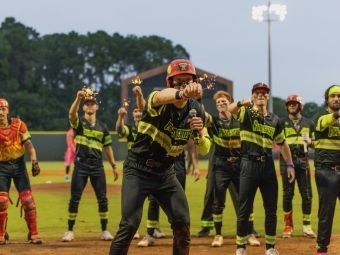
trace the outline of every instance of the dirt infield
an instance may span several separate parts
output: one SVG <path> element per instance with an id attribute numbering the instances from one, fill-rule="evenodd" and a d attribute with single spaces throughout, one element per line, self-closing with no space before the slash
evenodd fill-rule
<path id="1" fill-rule="evenodd" d="M 35 192 L 55 192 L 69 194 L 70 192 L 70 183 L 64 182 L 61 182 L 57 183 L 51 183 L 47 184 L 45 183 L 32 185 L 32 190 Z M 121 185 L 111 184 L 107 184 L 107 194 L 111 194 L 113 193 L 120 192 L 121 188 Z M 85 188 L 83 192 L 83 194 L 94 194 L 93 188 L 89 183 Z M 12 187 L 10 187 L 14 189 L 16 188 Z"/>
<path id="2" fill-rule="evenodd" d="M 54 240 L 46 239 L 43 244 L 39 245 L 23 243 L 20 243 L 13 240 L 9 243 L 0 247 L 0 254 L 36 255 L 69 255 L 108 254 L 111 242 L 85 238 L 81 239 L 77 238 L 72 242 L 68 243 L 64 243 L 59 240 Z M 222 247 L 216 248 L 210 247 L 213 237 L 201 238 L 193 237 L 191 243 L 190 254 L 195 255 L 234 255 L 236 249 L 235 242 L 235 238 L 229 237 L 224 239 L 224 243 Z M 302 237 L 294 237 L 290 239 L 277 238 L 276 247 L 280 254 L 281 255 L 312 255 L 316 254 L 315 247 L 315 239 L 310 239 Z M 139 240 L 133 240 L 129 250 L 128 255 L 172 255 L 172 238 L 164 238 L 162 239 L 156 239 L 154 246 L 140 248 L 136 246 Z M 340 235 L 333 235 L 328 255 L 340 255 Z M 263 255 L 265 251 L 265 247 L 262 243 L 259 247 L 247 246 L 247 255 Z M 265 238 L 258 238 L 263 243 Z"/>

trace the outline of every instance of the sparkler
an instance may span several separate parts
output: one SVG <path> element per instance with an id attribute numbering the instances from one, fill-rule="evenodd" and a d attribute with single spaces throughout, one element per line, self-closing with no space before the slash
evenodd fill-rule
<path id="1" fill-rule="evenodd" d="M 142 81 L 139 76 L 134 76 L 136 77 L 132 78 L 132 84 L 136 85 L 140 85 L 142 82 Z"/>
<path id="2" fill-rule="evenodd" d="M 130 103 L 130 101 L 128 101 L 125 99 L 124 98 L 123 107 L 128 107 Z"/>
<path id="3" fill-rule="evenodd" d="M 208 90 L 214 90 L 215 80 L 216 82 L 217 75 L 212 75 L 210 79 L 207 74 L 204 74 L 203 77 L 199 77 L 199 82 L 204 86 L 205 84 L 205 88 L 203 90 L 207 89 Z"/>
<path id="4" fill-rule="evenodd" d="M 84 86 L 82 90 L 85 92 L 85 98 L 91 98 L 97 95 L 99 93 L 97 92 L 92 90 L 91 86 Z"/>

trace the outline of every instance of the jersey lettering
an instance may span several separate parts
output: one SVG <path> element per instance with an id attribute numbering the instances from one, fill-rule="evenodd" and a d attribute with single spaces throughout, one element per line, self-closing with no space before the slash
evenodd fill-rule
<path id="1" fill-rule="evenodd" d="M 84 128 L 84 136 L 89 137 L 95 138 L 101 141 L 103 138 L 103 134 L 104 136 L 103 132 L 99 132 L 94 130 L 91 130 Z"/>
<path id="2" fill-rule="evenodd" d="M 219 131 L 218 136 L 221 137 L 225 137 L 238 136 L 239 138 L 240 134 L 240 129 L 238 128 L 230 129 L 226 129 L 220 128 Z"/>
<path id="3" fill-rule="evenodd" d="M 331 137 L 340 136 L 340 131 L 339 127 L 331 126 L 330 125 L 329 130 L 328 137 Z"/>
<path id="4" fill-rule="evenodd" d="M 166 130 L 170 132 L 172 137 L 177 140 L 187 140 L 189 139 L 192 132 L 191 130 L 183 129 L 179 129 L 173 126 L 173 124 L 170 119 L 169 122 L 165 125 L 164 130 Z"/>
<path id="5" fill-rule="evenodd" d="M 253 131 L 257 131 L 263 133 L 261 134 L 266 134 L 272 138 L 273 139 L 274 137 L 275 127 L 272 127 L 265 125 L 259 123 L 258 120 L 254 120 L 253 127 Z"/>

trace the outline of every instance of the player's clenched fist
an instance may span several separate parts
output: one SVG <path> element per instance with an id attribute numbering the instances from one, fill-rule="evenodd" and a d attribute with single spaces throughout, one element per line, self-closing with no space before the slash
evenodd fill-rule
<path id="1" fill-rule="evenodd" d="M 118 110 L 118 115 L 121 115 L 119 116 L 124 117 L 127 113 L 126 109 L 123 107 Z"/>
<path id="2" fill-rule="evenodd" d="M 185 86 L 183 93 L 184 97 L 189 98 L 201 98 L 203 93 L 203 90 L 201 84 L 193 82 Z"/>
<path id="3" fill-rule="evenodd" d="M 142 95 L 142 91 L 140 86 L 136 86 L 131 90 L 137 95 Z"/>

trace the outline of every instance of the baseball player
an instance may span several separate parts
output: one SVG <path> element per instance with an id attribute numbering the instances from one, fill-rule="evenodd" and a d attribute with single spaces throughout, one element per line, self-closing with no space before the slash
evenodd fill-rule
<path id="1" fill-rule="evenodd" d="M 121 138 L 125 137 L 127 139 L 127 143 L 128 151 L 130 150 L 132 145 L 134 142 L 137 135 L 137 132 L 138 124 L 141 119 L 143 109 L 145 105 L 145 100 L 143 96 L 142 91 L 140 86 L 134 86 L 133 91 L 136 95 L 136 103 L 134 106 L 132 113 L 134 120 L 134 125 L 132 125 L 124 124 L 124 118 L 127 113 L 126 109 L 125 107 L 121 107 L 118 111 L 118 118 L 116 124 L 116 130 L 118 134 L 119 137 Z M 140 236 L 137 230 L 134 236 L 134 239 L 138 239 L 141 237 Z"/>
<path id="2" fill-rule="evenodd" d="M 213 98 L 216 103 L 216 107 L 219 113 L 219 116 L 213 116 L 206 112 L 206 126 L 213 140 L 214 148 L 214 162 L 212 165 L 212 170 L 214 182 L 214 200 L 212 208 L 213 212 L 213 217 L 216 235 L 211 245 L 214 247 L 219 247 L 223 244 L 222 227 L 223 211 L 225 207 L 226 191 L 230 184 L 232 182 L 238 195 L 239 191 L 240 167 L 240 148 L 241 144 L 240 139 L 240 123 L 232 117 L 231 113 L 227 109 L 233 100 L 229 93 L 224 91 L 217 91 Z M 253 234 L 249 232 L 248 240 L 250 244 L 258 246 L 260 243 Z"/>
<path id="3" fill-rule="evenodd" d="M 288 96 L 285 103 L 288 116 L 281 119 L 282 124 L 287 142 L 290 148 L 295 169 L 295 179 L 293 182 L 289 182 L 286 172 L 287 166 L 283 157 L 280 157 L 280 170 L 282 178 L 283 192 L 283 206 L 285 226 L 282 235 L 283 238 L 290 238 L 293 231 L 293 208 L 292 203 L 296 179 L 302 199 L 303 225 L 302 231 L 304 236 L 315 238 L 316 236 L 312 229 L 311 224 L 312 193 L 308 161 L 307 146 L 314 149 L 314 144 L 312 140 L 314 137 L 315 125 L 313 121 L 300 115 L 303 108 L 302 98 L 295 94 Z"/>
<path id="4" fill-rule="evenodd" d="M 138 133 L 135 141 L 124 162 L 122 190 L 122 217 L 117 234 L 115 236 L 110 249 L 110 255 L 126 255 L 133 237 L 141 221 L 143 204 L 146 198 L 151 195 L 157 200 L 167 215 L 173 231 L 173 255 L 189 255 L 190 237 L 190 220 L 188 204 L 184 191 L 175 175 L 174 166 L 175 158 L 180 155 L 190 138 L 195 138 L 197 151 L 203 155 L 207 154 L 210 148 L 210 141 L 207 133 L 203 132 L 204 122 L 204 111 L 202 105 L 194 98 L 201 98 L 203 90 L 201 84 L 197 83 L 197 77 L 194 66 L 189 60 L 178 59 L 171 62 L 168 67 L 166 81 L 168 88 L 158 91 L 153 91 L 148 97 L 141 121 L 138 126 Z"/>
<path id="5" fill-rule="evenodd" d="M 274 140 L 280 147 L 283 156 L 287 163 L 287 174 L 290 182 L 294 181 L 294 168 L 288 144 L 286 143 L 282 125 L 278 117 L 272 113 L 268 112 L 266 107 L 269 99 L 269 87 L 262 83 L 256 83 L 252 89 L 252 99 L 247 98 L 229 105 L 228 109 L 240 123 L 241 155 L 240 192 L 239 211 L 237 223 L 237 248 L 236 255 L 246 255 L 247 231 L 249 217 L 251 213 L 254 200 L 257 189 L 259 188 L 262 196 L 265 213 L 265 234 L 266 248 L 265 255 L 279 255 L 278 251 L 274 248 L 275 242 L 277 219 L 278 183 L 274 163 L 272 156 L 272 148 Z"/>
<path id="6" fill-rule="evenodd" d="M 67 131 L 66 138 L 67 150 L 66 150 L 64 158 L 65 164 L 66 165 L 65 172 L 65 181 L 68 182 L 69 182 L 70 179 L 69 178 L 70 167 L 74 161 L 75 159 L 75 145 L 74 136 L 74 132 L 72 128 L 71 128 Z"/>
<path id="7" fill-rule="evenodd" d="M 165 235 L 159 228 L 159 204 L 153 196 L 149 196 L 148 218 L 147 221 L 147 234 L 138 244 L 139 247 L 145 247 L 154 244 L 154 237 L 159 238 L 165 237 Z M 175 175 L 183 189 L 185 191 L 186 177 L 187 173 L 185 165 L 185 156 L 184 151 L 175 159 L 174 165 Z M 194 168 L 193 174 L 196 182 L 200 177 L 200 173 L 198 165 L 197 152 L 195 148 L 194 141 L 190 139 L 187 144 L 188 149 L 188 153 L 191 154 L 193 162 Z"/>
<path id="8" fill-rule="evenodd" d="M 25 214 L 25 218 L 28 228 L 28 241 L 31 243 L 40 244 L 42 243 L 42 239 L 37 230 L 37 215 L 36 206 L 32 192 L 24 158 L 24 154 L 26 150 L 32 164 L 32 175 L 37 176 L 40 172 L 35 149 L 31 141 L 31 137 L 28 131 L 26 124 L 18 118 L 13 118 L 9 119 L 10 108 L 8 102 L 4 99 L 0 97 L 0 244 L 6 244 L 9 237 L 6 231 L 9 201 L 10 201 L 9 194 L 12 178 L 19 195 L 19 199 L 24 210 Z"/>
<path id="9" fill-rule="evenodd" d="M 325 91 L 324 96 L 325 101 L 324 104 L 327 111 L 316 119 L 315 140 L 315 152 L 314 156 L 315 172 L 315 177 L 319 200 L 317 242 L 317 255 L 327 255 L 328 246 L 330 243 L 331 234 L 337 197 L 339 197 L 340 193 L 340 125 L 339 121 L 340 111 L 340 85 L 332 85 Z"/>
<path id="10" fill-rule="evenodd" d="M 62 241 L 69 242 L 74 239 L 73 229 L 77 215 L 79 203 L 81 199 L 82 193 L 89 179 L 95 192 L 98 204 L 98 209 L 102 231 L 101 240 L 111 240 L 114 239 L 107 229 L 108 219 L 108 200 L 106 194 L 106 179 L 103 164 L 102 150 L 104 152 L 107 159 L 112 166 L 115 182 L 118 178 L 117 168 L 115 163 L 113 151 L 111 146 L 112 140 L 107 126 L 96 118 L 96 112 L 98 109 L 98 101 L 93 97 L 85 97 L 87 93 L 82 90 L 77 92 L 76 98 L 69 110 L 69 119 L 71 126 L 74 130 L 76 147 L 76 157 L 74 170 L 72 175 L 71 186 L 71 196 L 68 209 L 69 214 L 68 225 L 68 230 L 64 234 Z M 84 98 L 83 105 L 84 116 L 78 117 L 78 111 L 80 104 Z"/>

